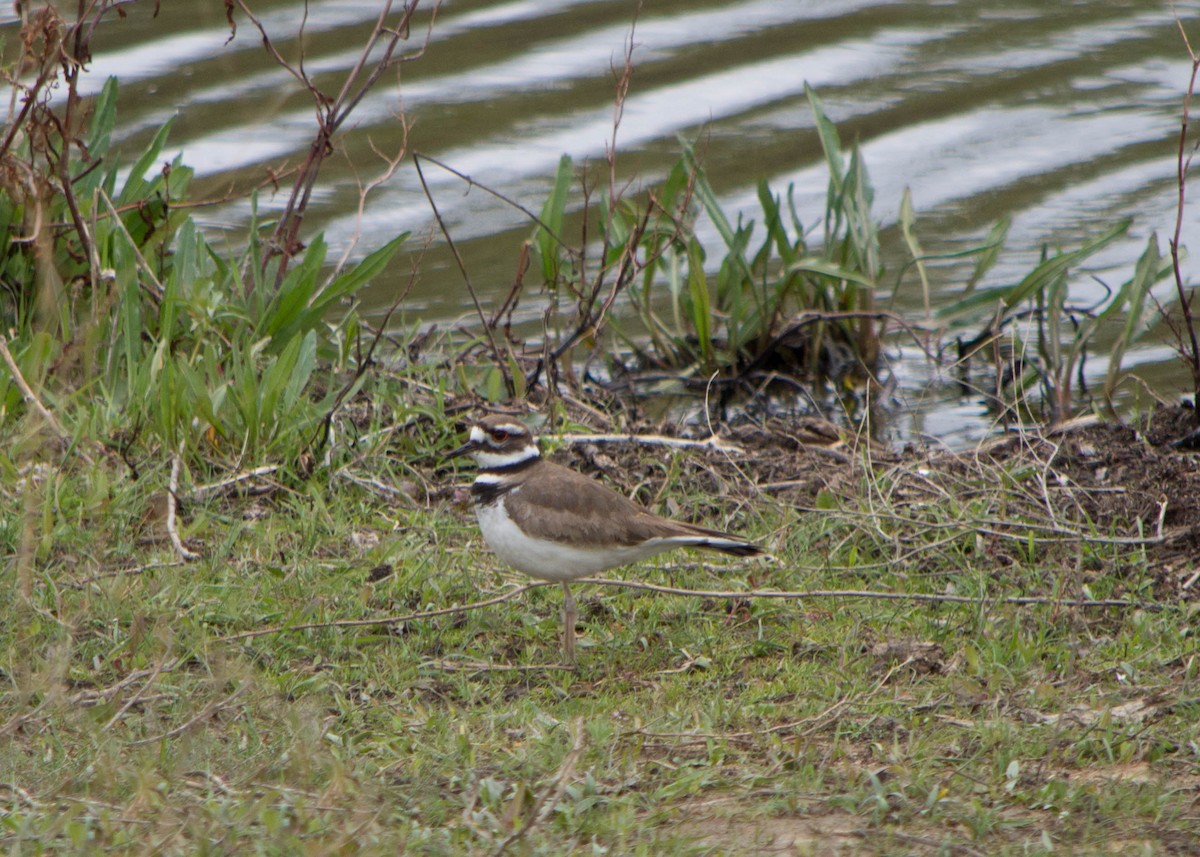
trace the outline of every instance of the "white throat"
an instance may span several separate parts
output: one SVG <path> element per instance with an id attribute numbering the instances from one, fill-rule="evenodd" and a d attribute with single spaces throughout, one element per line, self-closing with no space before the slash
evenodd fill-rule
<path id="1" fill-rule="evenodd" d="M 528 460 L 540 457 L 540 453 L 536 446 L 529 445 L 521 449 L 511 452 L 497 452 L 482 448 L 473 451 L 473 456 L 479 468 L 485 470 L 508 467 Z"/>

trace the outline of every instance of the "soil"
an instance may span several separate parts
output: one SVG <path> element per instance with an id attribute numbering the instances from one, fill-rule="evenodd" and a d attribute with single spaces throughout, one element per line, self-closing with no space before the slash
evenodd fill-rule
<path id="1" fill-rule="evenodd" d="M 894 509 L 914 509 L 940 499 L 964 503 L 1000 482 L 1008 488 L 1006 503 L 979 526 L 985 541 L 999 528 L 1047 533 L 1051 558 L 1055 555 L 1054 535 L 1065 537 L 1057 552 L 1063 563 L 1078 563 L 1080 540 L 1091 534 L 1146 563 L 1158 599 L 1186 598 L 1200 595 L 1200 441 L 1189 440 L 1198 425 L 1192 408 L 1162 408 L 1141 426 L 1086 418 L 1047 432 L 1004 435 L 976 449 L 958 451 L 910 446 L 902 450 L 885 449 L 820 420 L 734 424 L 719 430 L 722 438 L 740 446 L 743 454 L 729 454 L 699 445 L 667 465 L 661 447 L 625 441 L 575 443 L 554 453 L 556 458 L 584 471 L 599 473 L 648 505 L 672 502 L 659 494 L 670 480 L 670 496 L 708 495 L 713 507 L 688 509 L 689 517 L 711 523 L 740 502 L 751 505 L 764 494 L 800 509 L 830 509 L 830 504 L 861 508 L 862 492 L 885 490 Z M 698 442 L 708 433 L 673 424 L 646 422 L 626 428 L 623 435 L 694 436 Z"/>

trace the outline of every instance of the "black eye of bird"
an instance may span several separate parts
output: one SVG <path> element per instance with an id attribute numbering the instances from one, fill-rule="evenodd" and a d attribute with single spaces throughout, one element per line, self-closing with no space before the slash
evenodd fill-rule
<path id="1" fill-rule="evenodd" d="M 493 429 L 491 432 L 492 439 L 498 442 L 501 442 L 507 439 L 509 435 L 508 431 L 504 429 Z"/>

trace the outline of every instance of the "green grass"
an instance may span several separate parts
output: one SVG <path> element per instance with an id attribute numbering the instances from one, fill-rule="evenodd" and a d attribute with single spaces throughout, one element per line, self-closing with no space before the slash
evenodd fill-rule
<path id="1" fill-rule="evenodd" d="M 119 159 L 90 170 L 115 125 L 115 83 L 96 103 L 88 155 L 60 145 L 93 239 L 55 228 L 47 237 L 58 277 L 38 277 L 27 241 L 0 246 L 5 332 L 0 414 L 0 849 L 7 854 L 526 854 L 921 853 L 1167 852 L 1194 849 L 1198 764 L 1195 611 L 1184 602 L 1155 603 L 1162 563 L 1127 538 L 1152 525 L 1160 486 L 1131 486 L 1127 506 L 1085 502 L 1087 489 L 1060 482 L 1058 447 L 997 464 L 986 459 L 836 462 L 784 444 L 735 461 L 652 449 L 619 449 L 611 475 L 650 506 L 761 539 L 779 561 L 714 565 L 684 555 L 618 572 L 628 579 L 738 595 L 674 595 L 580 583 L 580 670 L 558 670 L 561 593 L 552 585 L 501 598 L 526 582 L 495 565 L 442 462 L 455 415 L 479 400 L 521 396 L 546 348 L 515 345 L 503 356 L 488 333 L 383 340 L 366 334 L 352 296 L 387 266 L 403 235 L 330 280 L 321 238 L 312 237 L 277 287 L 256 222 L 241 260 L 210 246 L 180 205 L 190 173 L 181 165 L 148 180 L 138 165 L 118 190 Z M 764 241 L 750 254 L 751 227 L 721 213 L 697 163 L 682 161 L 657 199 L 672 226 L 664 233 L 633 203 L 609 210 L 610 255 L 594 273 L 558 243 L 571 167 L 565 161 L 533 245 L 546 281 L 574 296 L 574 324 L 555 319 L 558 359 L 600 322 L 600 295 L 621 291 L 638 301 L 659 363 L 693 369 L 749 361 L 798 310 L 870 310 L 882 270 L 865 166 L 842 149 L 813 96 L 831 177 L 823 240 L 801 226 L 789 203 L 761 187 Z M 1066 269 L 1116 236 L 1113 231 L 1078 250 L 1051 255 L 1026 278 L 995 293 L 1021 319 L 1027 304 L 1066 311 Z M 970 599 L 965 603 L 842 597 L 748 599 L 746 590 L 853 590 Z M 1163 265 L 1150 249 L 1102 317 L 1138 304 Z M 173 464 L 182 473 L 180 530 L 198 559 L 181 562 L 163 523 Z M 719 266 L 706 263 L 688 225 L 701 209 L 721 227 L 727 253 Z M 1050 325 L 1039 345 L 1054 377 L 1068 380 L 1092 333 L 1064 351 Z M 550 417 L 609 413 L 535 389 Z M 857 317 L 845 337 L 873 364 L 875 321 Z M 227 492 L 193 490 L 263 464 L 274 469 Z M 1146 609 L 1071 606 L 1078 598 L 1147 601 Z M 0 195 L 0 222 L 17 222 L 29 201 Z M 980 249 L 976 280 L 994 260 L 1004 229 Z M 87 282 L 86 301 L 62 301 L 54 286 Z M 799 479 L 812 490 L 773 493 L 757 483 Z M 154 164 L 166 142 L 165 127 L 139 160 Z M 1042 596 L 1046 604 L 1003 603 L 1010 595 Z M 987 301 L 970 295 L 954 308 L 969 313 Z M 1122 343 L 1139 333 L 1130 314 Z M 911 221 L 905 237 L 921 259 Z M 678 232 L 675 205 L 690 212 Z"/>
<path id="2" fill-rule="evenodd" d="M 525 580 L 496 567 L 466 510 L 444 501 L 396 507 L 344 480 L 316 477 L 265 499 L 223 499 L 189 504 L 183 534 L 204 558 L 184 565 L 142 518 L 156 473 L 134 483 L 74 461 L 74 469 L 26 486 L 5 480 L 3 539 L 0 730 L 0 840 L 6 853 L 519 854 L 730 854 L 793 848 L 793 853 L 1091 853 L 1115 844 L 1134 853 L 1168 853 L 1193 841 L 1200 744 L 1193 617 L 1185 605 L 1126 612 L 1011 605 L 916 604 L 858 599 L 728 601 L 580 585 L 580 670 L 540 669 L 558 660 L 560 592 L 542 587 L 488 608 L 398 624 L 285 631 L 232 641 L 223 638 L 257 629 L 405 615 L 483 600 Z M 1042 562 L 999 562 L 970 537 L 937 546 L 927 522 L 965 521 L 1004 494 L 1001 480 L 960 505 L 938 504 L 919 524 L 884 476 L 825 513 L 808 512 L 732 481 L 727 499 L 698 488 L 713 477 L 691 455 L 675 453 L 664 473 L 654 452 L 642 456 L 682 506 L 737 510 L 735 519 L 708 519 L 765 540 L 780 562 L 708 565 L 685 553 L 613 575 L 697 589 L 871 589 L 976 595 L 1055 593 L 1062 551 L 1046 550 Z M 1123 556 L 1129 587 L 1145 566 L 1130 549 L 1092 545 L 1106 569 Z M 883 534 L 926 539 L 909 562 L 892 562 Z M 393 572 L 374 583 L 367 576 L 382 563 Z"/>

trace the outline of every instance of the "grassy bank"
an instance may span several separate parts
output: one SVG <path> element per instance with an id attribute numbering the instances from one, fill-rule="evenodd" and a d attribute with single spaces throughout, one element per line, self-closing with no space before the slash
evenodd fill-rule
<path id="1" fill-rule="evenodd" d="M 180 535 L 202 558 L 183 563 L 155 525 L 155 495 L 76 459 L 5 484 L 6 530 L 34 528 L 41 534 L 31 563 L 6 562 L 0 775 L 6 806 L 1 837 L 7 853 L 329 854 L 586 853 L 1088 853 L 1116 846 L 1139 853 L 1186 853 L 1195 845 L 1198 746 L 1194 611 L 1166 586 L 1168 562 L 1154 554 L 1166 537 L 1084 511 L 1075 479 L 1045 486 L 1037 447 L 992 464 L 953 457 L 882 461 L 865 448 L 779 450 L 762 443 L 732 457 L 609 446 L 610 477 L 660 507 L 706 510 L 703 520 L 760 538 L 778 560 L 711 567 L 685 555 L 613 576 L 683 589 L 730 592 L 730 598 L 581 586 L 580 671 L 557 670 L 559 593 L 554 586 L 511 594 L 524 580 L 496 566 L 453 489 L 466 476 L 442 470 L 433 456 L 452 437 L 432 437 L 420 470 L 429 481 L 399 503 L 348 479 L 315 479 L 258 496 L 212 496 L 187 502 Z M 846 591 L 842 596 L 781 599 L 734 596 L 743 591 Z M 1102 598 L 1145 606 L 1079 606 Z M 585 467 L 584 454 L 561 449 L 563 460 Z M 874 599 L 865 592 L 929 598 Z M 1092 436 L 1079 446 L 1109 451 Z M 1003 603 L 1013 595 L 1043 603 Z"/>
<path id="2" fill-rule="evenodd" d="M 76 87 L 101 18 L 122 5 L 103 1 L 65 22 L 51 5 L 26 18 L 21 59 L 9 69 L 15 113 L 0 152 L 0 182 L 0 841 L 6 854 L 869 854 L 1192 853 L 1200 824 L 1194 594 L 1200 487 L 1190 454 L 1170 445 L 1194 427 L 1194 412 L 1079 426 L 1071 414 L 1110 409 L 1124 352 L 1156 318 L 1150 290 L 1173 270 L 1154 237 L 1100 304 L 1076 306 L 1069 289 L 1129 225 L 1116 223 L 1077 248 L 1045 249 L 1035 267 L 1013 284 L 987 280 L 1008 232 L 1001 222 L 961 255 L 973 261 L 959 301 L 915 323 L 878 309 L 876 297 L 936 277 L 907 199 L 897 224 L 912 258 L 887 271 L 866 166 L 808 94 L 830 181 L 823 211 L 797 212 L 792 191 L 760 185 L 758 223 L 722 209 L 691 146 L 660 186 L 629 196 L 564 160 L 517 259 L 512 291 L 500 306 L 485 306 L 462 273 L 479 322 L 442 332 L 398 325 L 404 294 L 383 318 L 361 318 L 355 295 L 394 262 L 405 235 L 352 263 L 301 231 L 305 209 L 333 136 L 409 34 L 416 3 L 379 22 L 342 94 L 327 99 L 298 66 L 288 68 L 314 98 L 322 121 L 280 216 L 216 246 L 191 218 L 184 159 L 162 165 L 169 125 L 130 164 L 114 151 L 117 82 L 86 104 Z M 442 458 L 459 440 L 456 419 L 481 407 L 504 407 L 536 424 L 562 461 L 606 479 L 656 511 L 744 534 L 770 548 L 773 559 L 716 565 L 682 554 L 575 587 L 581 606 L 579 670 L 558 668 L 560 591 L 511 575 L 483 547 L 463 490 L 469 478 Z M 885 450 L 869 441 L 872 404 L 888 396 L 886 354 L 900 336 L 947 369 L 988 362 L 979 386 L 1008 440 L 963 454 Z M 703 412 L 738 449 L 628 441 L 628 435 L 705 434 L 704 429 L 646 421 L 641 391 L 704 391 Z M 1085 358 L 1106 337 L 1112 359 L 1102 391 L 1081 390 Z M 528 337 L 510 324 L 517 301 L 538 305 L 542 328 Z M 362 200 L 405 162 L 400 151 L 362 191 Z M 1185 310 L 1175 331 L 1185 358 L 1192 325 Z M 628 329 L 614 330 L 608 310 L 625 301 Z M 716 248 L 696 237 L 701 217 L 716 228 Z M 631 54 L 618 81 L 618 109 L 632 74 Z M 841 429 L 810 417 L 844 413 Z M 572 431 L 614 433 L 574 443 Z"/>

